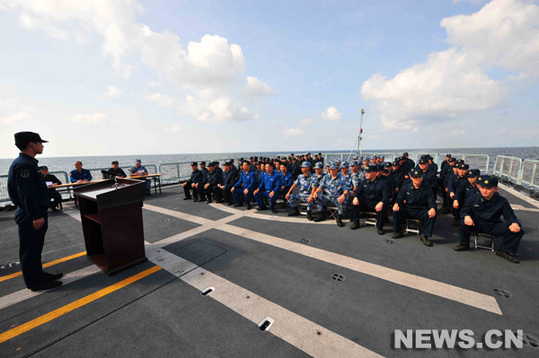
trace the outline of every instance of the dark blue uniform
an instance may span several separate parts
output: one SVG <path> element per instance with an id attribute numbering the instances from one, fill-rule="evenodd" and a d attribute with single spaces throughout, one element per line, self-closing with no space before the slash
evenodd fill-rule
<path id="1" fill-rule="evenodd" d="M 248 172 L 242 172 L 238 181 L 234 186 L 233 198 L 235 203 L 241 205 L 244 200 L 247 205 L 250 205 L 253 197 L 253 193 L 256 188 L 256 173 L 251 170 Z M 247 196 L 244 194 L 244 190 L 248 190 Z"/>
<path id="2" fill-rule="evenodd" d="M 281 184 L 282 184 L 281 179 L 282 181 L 283 176 L 275 170 L 271 173 L 264 173 L 260 181 L 258 188 L 259 190 L 255 196 L 256 201 L 259 208 L 264 208 L 265 206 L 262 199 L 270 199 L 270 209 L 274 211 L 276 201 L 279 197 Z M 273 198 L 269 196 L 270 192 L 273 192 Z"/>
<path id="3" fill-rule="evenodd" d="M 229 172 L 224 171 L 223 176 L 223 183 L 224 187 L 223 192 L 224 199 L 229 205 L 233 202 L 231 190 L 239 179 L 239 174 L 237 169 L 233 166 L 231 166 L 231 170 L 227 171 Z"/>
<path id="4" fill-rule="evenodd" d="M 60 193 L 57 192 L 55 188 L 49 188 L 49 193 L 53 201 L 50 207 L 55 211 L 57 206 L 62 202 L 62 198 L 60 194 Z M 51 183 L 60 185 L 62 183 L 56 176 L 51 174 L 47 174 L 44 178 L 45 182 L 51 182 Z"/>
<path id="5" fill-rule="evenodd" d="M 70 173 L 70 179 L 72 183 L 76 183 L 79 180 L 85 180 L 90 181 L 92 180 L 92 176 L 89 170 L 82 168 L 80 174 L 77 169 L 72 170 Z"/>
<path id="6" fill-rule="evenodd" d="M 360 215 L 362 212 L 375 212 L 375 207 L 379 202 L 383 202 L 383 206 L 381 211 L 377 213 L 377 229 L 382 231 L 390 198 L 387 182 L 386 180 L 381 180 L 377 178 L 373 181 L 366 179 L 362 180 L 353 195 L 354 198 L 358 198 L 359 202 L 359 205 L 352 205 L 351 222 L 358 224 Z"/>
<path id="7" fill-rule="evenodd" d="M 8 179 L 8 191 L 11 201 L 16 205 L 15 220 L 19 227 L 20 255 L 20 259 L 22 272 L 25 283 L 28 288 L 33 288 L 37 286 L 45 280 L 45 275 L 42 269 L 41 255 L 43 248 L 45 235 L 48 227 L 48 223 L 47 210 L 50 204 L 50 195 L 44 179 L 37 166 L 38 161 L 27 154 L 20 153 L 19 157 L 14 160 L 9 170 Z M 44 218 L 44 225 L 38 230 L 33 229 L 33 220 Z"/>
<path id="8" fill-rule="evenodd" d="M 509 226 L 514 223 L 520 224 L 511 207 L 508 201 L 497 193 L 488 201 L 480 194 L 473 195 L 468 198 L 460 213 L 461 218 L 460 227 L 460 245 L 469 246 L 470 236 L 472 232 L 489 234 L 497 237 L 502 236 L 503 240 L 499 249 L 511 254 L 516 254 L 520 241 L 525 232 L 521 229 L 518 233 L 514 233 L 509 230 Z M 465 216 L 470 216 L 474 222 L 473 226 L 465 225 L 464 220 Z M 505 221 L 500 220 L 502 215 Z"/>
<path id="9" fill-rule="evenodd" d="M 200 170 L 196 169 L 195 171 L 192 171 L 190 178 L 186 183 L 184 187 L 184 189 L 185 197 L 189 199 L 191 198 L 191 194 L 190 190 L 194 190 L 193 191 L 192 195 L 195 201 L 198 201 L 199 191 L 191 185 L 197 183 L 200 185 L 203 181 L 203 174 Z"/>
<path id="10" fill-rule="evenodd" d="M 429 219 L 428 211 L 431 209 L 437 210 L 437 208 L 435 196 L 431 188 L 423 183 L 416 189 L 411 182 L 404 185 L 399 192 L 396 199 L 396 202 L 399 206 L 399 211 L 393 211 L 394 225 L 394 232 L 402 232 L 402 224 L 405 219 L 416 219 L 422 221 L 423 230 L 422 234 L 428 237 L 432 237 L 432 233 L 435 217 Z"/>
<path id="11" fill-rule="evenodd" d="M 219 184 L 223 184 L 223 176 L 221 170 L 220 172 L 217 168 L 212 171 L 208 171 L 206 178 L 206 184 L 209 184 L 208 188 L 204 189 L 207 200 L 210 204 L 212 201 L 212 193 L 215 201 L 220 201 L 222 197 L 222 190 L 218 186 Z"/>

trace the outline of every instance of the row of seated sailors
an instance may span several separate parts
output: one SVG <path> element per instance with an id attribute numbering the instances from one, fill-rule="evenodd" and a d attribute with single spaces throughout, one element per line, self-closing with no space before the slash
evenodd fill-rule
<path id="1" fill-rule="evenodd" d="M 284 163 L 279 161 L 279 170 L 275 170 L 273 162 L 265 163 L 263 169 L 259 166 L 259 172 L 252 171 L 253 163 L 244 160 L 239 180 L 231 162 L 225 162 L 223 175 L 219 178 L 218 163 L 209 163 L 207 175 L 197 169 L 197 163 L 192 163 L 193 173 L 191 180 L 184 183 L 185 199 L 212 202 L 212 196 L 218 202 L 226 202 L 230 205 L 242 206 L 244 202 L 249 210 L 252 206 L 252 200 L 256 200 L 259 210 L 267 209 L 265 201 L 269 201 L 269 209 L 275 211 L 278 197 L 288 202 L 292 210 L 289 215 L 299 215 L 298 205 L 303 202 L 307 207 L 307 219 L 321 222 L 326 219 L 328 206 L 337 208 L 336 222 L 339 227 L 345 226 L 341 219 L 347 208 L 351 213 L 351 229 L 359 229 L 359 217 L 368 212 L 376 212 L 377 232 L 382 235 L 388 211 L 392 209 L 394 218 L 394 238 L 402 237 L 402 224 L 405 217 L 420 220 L 423 226 L 421 241 L 428 246 L 432 246 L 432 231 L 437 214 L 436 195 L 437 191 L 444 199 L 444 209 L 450 210 L 455 218 L 453 225 L 461 228 L 461 244 L 454 248 L 459 251 L 469 249 L 470 230 L 464 219 L 471 208 L 460 210 L 473 198 L 485 198 L 478 185 L 479 169 L 470 170 L 467 164 L 448 155 L 439 174 L 430 156 L 422 157 L 417 166 L 407 173 L 404 169 L 407 158 L 398 158 L 392 163 L 386 163 L 383 170 L 381 165 L 370 165 L 361 171 L 359 162 L 353 162 L 352 171 L 347 162 L 330 164 L 327 175 L 321 163 L 315 163 L 313 175 L 309 161 L 304 162 L 301 167 L 302 174 L 294 178 Z M 499 236 L 504 236 L 504 241 L 497 253 L 512 262 L 519 262 L 514 257 L 523 232 L 508 202 L 496 193 L 489 200 L 494 196 L 499 203 L 490 208 L 487 223 L 501 223 L 501 214 L 505 220 L 505 229 L 487 224 L 484 231 L 494 232 Z M 316 205 L 319 215 L 315 218 L 311 212 Z M 495 183 L 497 192 L 497 179 L 485 176 Z M 297 186 L 299 194 L 292 193 Z"/>

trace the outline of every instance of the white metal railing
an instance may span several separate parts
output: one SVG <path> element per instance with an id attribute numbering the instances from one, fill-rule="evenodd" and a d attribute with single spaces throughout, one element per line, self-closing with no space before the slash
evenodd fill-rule
<path id="1" fill-rule="evenodd" d="M 535 190 L 539 189 L 539 160 L 533 160 L 527 159 L 523 161 L 522 166 L 520 172 L 520 181 L 518 185 L 530 187 L 528 188 Z"/>
<path id="2" fill-rule="evenodd" d="M 522 168 L 522 159 L 514 157 L 498 155 L 494 166 L 493 174 L 499 177 L 503 181 L 507 181 L 513 184 L 520 185 L 521 180 Z"/>

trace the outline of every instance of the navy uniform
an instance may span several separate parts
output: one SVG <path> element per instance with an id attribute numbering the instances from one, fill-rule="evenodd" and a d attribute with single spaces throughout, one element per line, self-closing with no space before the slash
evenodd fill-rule
<path id="1" fill-rule="evenodd" d="M 127 176 L 125 172 L 124 172 L 122 168 L 118 167 L 116 168 L 112 167 L 107 170 L 102 170 L 103 179 L 109 179 L 117 177 L 121 177 L 125 178 Z M 118 161 L 112 161 L 111 165 L 119 165 Z"/>
<path id="2" fill-rule="evenodd" d="M 253 198 L 253 193 L 256 188 L 256 174 L 251 170 L 249 165 L 249 171 L 247 172 L 243 171 L 240 176 L 239 180 L 237 182 L 234 186 L 233 197 L 235 203 L 234 206 L 237 207 L 242 206 L 244 201 L 247 205 L 247 209 L 251 209 L 251 202 Z M 247 195 L 243 194 L 246 189 L 248 191 Z"/>
<path id="3" fill-rule="evenodd" d="M 429 238 L 432 237 L 433 226 L 435 221 L 435 213 L 437 209 L 436 198 L 430 187 L 421 182 L 417 189 L 411 181 L 402 187 L 398 194 L 393 212 L 394 224 L 394 231 L 393 238 L 399 238 L 403 236 L 403 230 L 402 226 L 405 219 L 412 219 L 421 220 L 422 226 L 421 241 L 427 246 L 433 246 Z M 408 174 L 412 178 L 418 178 L 423 177 L 423 171 L 415 169 Z M 428 215 L 431 210 L 431 214 L 434 209 L 434 215 Z"/>
<path id="4" fill-rule="evenodd" d="M 307 174 L 300 174 L 289 191 L 290 193 L 294 187 L 299 187 L 299 194 L 290 194 L 288 199 L 291 208 L 294 209 L 289 215 L 290 216 L 300 215 L 299 214 L 298 204 L 303 203 L 307 203 L 307 216 L 309 220 L 312 220 L 312 209 L 314 205 L 314 199 L 312 199 L 312 193 L 314 185 L 313 185 L 316 180 L 316 174 L 310 174 L 308 171 Z M 310 162 L 306 161 L 302 163 L 302 168 L 310 168 Z M 311 198 L 311 201 L 308 200 Z"/>
<path id="5" fill-rule="evenodd" d="M 270 203 L 270 209 L 272 212 L 276 212 L 275 204 L 280 195 L 281 181 L 283 176 L 275 170 L 270 173 L 263 173 L 260 183 L 257 189 L 258 191 L 254 196 L 258 206 L 258 210 L 263 210 L 267 209 L 264 203 L 264 199 L 269 199 Z M 273 193 L 272 197 L 269 193 Z"/>
<path id="6" fill-rule="evenodd" d="M 458 204 L 458 208 L 462 208 L 468 198 L 469 197 L 476 194 L 479 194 L 480 192 L 476 184 L 476 181 L 480 174 L 480 169 L 473 169 L 468 172 L 467 176 L 467 180 L 461 181 L 458 186 L 454 198 L 454 202 L 456 201 Z M 474 179 L 470 178 L 476 178 Z M 459 217 L 460 220 L 460 214 Z"/>
<path id="7" fill-rule="evenodd" d="M 348 185 L 350 182 L 339 171 L 334 178 L 331 173 L 325 175 L 318 186 L 317 193 L 317 197 L 315 200 L 318 209 L 321 213 L 321 216 L 315 219 L 316 222 L 325 220 L 325 206 L 332 205 L 337 207 L 338 213 L 336 221 L 338 226 L 342 227 L 345 223 L 342 223 L 342 216 L 347 205 L 347 195 L 351 189 Z M 335 163 L 330 165 L 330 169 L 339 169 L 339 165 Z M 344 202 L 340 203 L 338 199 L 344 195 Z"/>
<path id="8" fill-rule="evenodd" d="M 207 198 L 207 204 L 212 203 L 212 195 L 215 200 L 218 201 L 222 198 L 222 191 L 218 185 L 223 183 L 223 179 L 222 172 L 218 170 L 216 162 L 210 162 L 208 165 L 209 169 L 206 178 L 206 182 L 204 185 L 205 197 Z M 205 186 L 208 185 L 207 189 Z"/>
<path id="9" fill-rule="evenodd" d="M 43 176 L 46 183 L 50 183 L 58 185 L 61 185 L 62 183 L 55 175 L 48 173 L 48 168 L 47 166 L 43 166 L 39 168 L 40 171 Z M 57 210 L 58 205 L 62 202 L 62 198 L 60 194 L 61 193 L 58 193 L 54 187 L 49 187 L 49 193 L 51 197 L 52 201 L 51 205 L 50 206 L 53 212 Z"/>
<path id="10" fill-rule="evenodd" d="M 223 178 L 222 189 L 224 202 L 232 206 L 233 202 L 232 194 L 231 190 L 239 179 L 239 173 L 235 166 L 232 165 L 232 162 L 229 161 L 224 163 L 225 170 L 223 174 Z M 218 200 L 219 203 L 222 200 Z"/>
<path id="11" fill-rule="evenodd" d="M 448 182 L 448 194 L 450 199 L 452 204 L 455 199 L 456 192 L 461 183 L 467 182 L 467 172 L 469 168 L 468 164 L 461 163 L 457 165 L 458 170 L 458 174 L 451 177 Z M 454 219 L 452 225 L 456 227 L 460 226 L 460 208 L 456 208 L 451 204 L 451 211 L 453 215 Z"/>
<path id="12" fill-rule="evenodd" d="M 405 159 L 404 160 L 402 167 L 403 165 L 404 173 L 408 174 L 416 165 L 414 161 L 413 160 L 408 158 L 408 154 L 406 151 L 401 158 Z"/>
<path id="13" fill-rule="evenodd" d="M 198 171 L 198 166 L 197 162 L 191 162 L 192 172 L 189 180 L 182 184 L 184 189 L 185 196 L 184 200 L 188 200 L 192 198 L 196 203 L 199 199 L 198 190 L 192 184 L 199 184 L 203 182 L 203 174 L 199 169 Z M 192 189 L 192 195 L 190 194 Z"/>
<path id="14" fill-rule="evenodd" d="M 15 221 L 18 226 L 20 249 L 19 253 L 23 278 L 27 287 L 34 291 L 48 289 L 60 286 L 61 282 L 57 281 L 62 275 L 45 273 L 42 268 L 41 256 L 44 244 L 44 240 L 48 225 L 47 211 L 50 204 L 50 195 L 43 176 L 39 171 L 35 155 L 42 152 L 42 143 L 48 142 L 40 138 L 39 134 L 31 132 L 20 132 L 15 134 L 15 143 L 21 151 L 18 158 L 14 160 L 10 167 L 8 175 L 8 191 L 10 199 L 17 208 L 15 214 Z"/>
<path id="15" fill-rule="evenodd" d="M 378 234 L 384 234 L 383 227 L 389 202 L 389 193 L 388 186 L 385 180 L 382 180 L 376 177 L 377 166 L 371 165 L 366 168 L 365 172 L 371 175 L 370 179 L 364 179 L 359 185 L 357 189 L 353 194 L 353 198 L 358 200 L 358 205 L 352 205 L 351 225 L 351 229 L 355 229 L 359 228 L 359 218 L 361 214 L 366 212 L 375 211 L 375 207 L 381 202 L 383 203 L 382 209 L 378 212 L 377 211 L 376 224 Z"/>
<path id="16" fill-rule="evenodd" d="M 503 240 L 496 252 L 497 255 L 503 257 L 512 262 L 517 263 L 520 261 L 513 257 L 516 253 L 524 232 L 508 201 L 496 192 L 488 201 L 481 193 L 470 196 L 467 200 L 461 211 L 460 234 L 460 244 L 453 248 L 457 251 L 469 250 L 469 244 L 471 233 L 484 233 L 499 237 L 503 237 Z M 478 186 L 488 189 L 497 188 L 498 184 L 497 178 L 492 176 L 480 176 L 477 181 Z M 516 223 L 520 229 L 518 232 L 511 231 L 509 227 Z M 473 225 L 467 225 L 466 222 L 467 217 L 471 218 Z M 502 215 L 505 221 L 500 220 Z"/>

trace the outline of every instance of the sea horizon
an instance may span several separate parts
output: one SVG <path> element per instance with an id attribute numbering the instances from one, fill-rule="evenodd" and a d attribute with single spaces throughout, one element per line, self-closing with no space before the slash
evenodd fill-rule
<path id="1" fill-rule="evenodd" d="M 141 159 L 144 165 L 157 165 L 167 163 L 176 163 L 194 161 L 248 158 L 252 156 L 275 156 L 279 154 L 288 154 L 293 153 L 297 154 L 310 153 L 314 154 L 321 153 L 331 154 L 338 153 L 349 153 L 353 150 L 284 150 L 282 151 L 266 151 L 203 153 L 150 154 L 110 155 L 67 156 L 57 157 L 50 157 L 38 155 L 39 165 L 47 165 L 50 171 L 61 171 L 70 172 L 74 167 L 74 160 L 81 160 L 86 169 L 108 168 L 113 160 L 118 160 L 121 167 L 131 167 L 136 159 Z M 451 148 L 420 148 L 374 149 L 366 149 L 361 151 L 370 154 L 397 153 L 405 152 L 427 154 L 433 154 L 438 153 L 444 156 L 448 153 L 461 154 L 486 154 L 490 156 L 491 166 L 498 155 L 510 156 L 525 159 L 539 160 L 539 146 L 532 147 L 497 147 Z M 7 175 L 10 165 L 14 158 L 1 158 L 0 163 L 0 175 Z M 438 162 L 444 159 L 440 156 Z"/>

